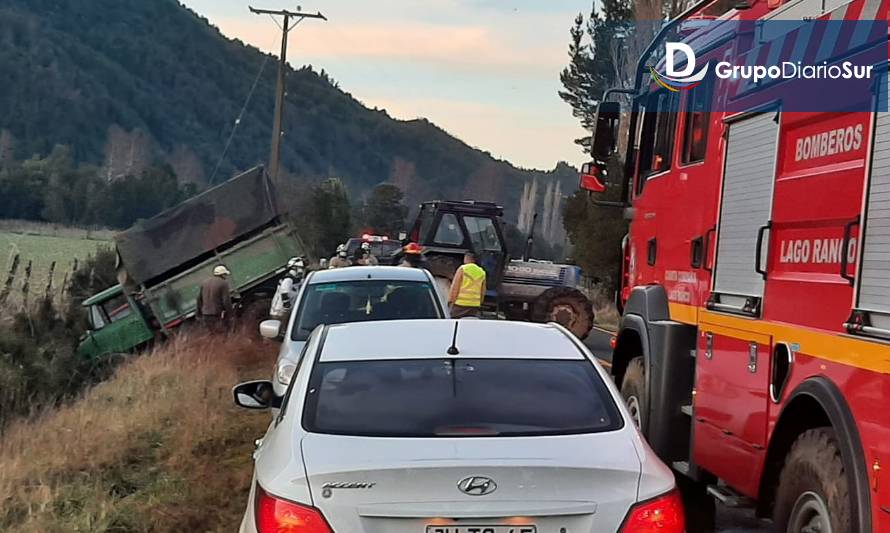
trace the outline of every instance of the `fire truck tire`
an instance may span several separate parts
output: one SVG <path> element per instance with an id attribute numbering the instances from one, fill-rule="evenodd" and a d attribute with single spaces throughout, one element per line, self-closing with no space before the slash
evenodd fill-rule
<path id="1" fill-rule="evenodd" d="M 852 531 L 852 515 L 850 489 L 851 484 L 844 467 L 840 450 L 834 430 L 826 427 L 807 430 L 798 437 L 787 456 L 780 475 L 773 517 L 777 532 L 819 531 L 823 533 L 836 533 Z"/>
<path id="2" fill-rule="evenodd" d="M 595 317 L 591 303 L 585 295 L 577 289 L 566 287 L 557 287 L 547 291 L 534 302 L 532 314 L 533 321 L 541 323 L 548 322 L 555 322 L 559 323 L 568 329 L 577 337 L 582 340 L 586 338 L 593 326 Z"/>
<path id="3" fill-rule="evenodd" d="M 620 391 L 634 422 L 639 429 L 645 428 L 648 415 L 648 399 L 646 395 L 645 379 L 645 369 L 643 357 L 635 357 L 629 362 L 625 372 Z"/>

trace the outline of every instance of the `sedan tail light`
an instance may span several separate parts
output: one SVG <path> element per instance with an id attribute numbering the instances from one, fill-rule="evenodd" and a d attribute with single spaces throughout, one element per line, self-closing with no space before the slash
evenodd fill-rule
<path id="1" fill-rule="evenodd" d="M 675 490 L 656 498 L 637 504 L 631 508 L 621 528 L 620 533 L 685 533 L 685 519 L 682 501 L 678 491 Z"/>
<path id="2" fill-rule="evenodd" d="M 319 510 L 312 507 L 301 505 L 280 499 L 270 495 L 257 484 L 255 503 L 255 514 L 258 533 L 332 533 L 331 528 Z"/>

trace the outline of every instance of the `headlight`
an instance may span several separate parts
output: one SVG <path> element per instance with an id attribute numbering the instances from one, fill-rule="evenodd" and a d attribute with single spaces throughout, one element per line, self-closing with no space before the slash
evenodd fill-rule
<path id="1" fill-rule="evenodd" d="M 284 362 L 279 365 L 277 371 L 277 379 L 280 384 L 285 385 L 289 385 L 290 382 L 296 369 L 296 365 L 292 363 L 288 362 Z"/>

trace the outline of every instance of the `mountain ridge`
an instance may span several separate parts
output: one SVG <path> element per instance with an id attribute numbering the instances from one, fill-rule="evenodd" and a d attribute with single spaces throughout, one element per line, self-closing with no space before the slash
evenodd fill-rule
<path id="1" fill-rule="evenodd" d="M 170 162 L 182 179 L 206 185 L 255 79 L 259 80 L 232 144 L 213 179 L 214 183 L 267 160 L 272 119 L 276 58 L 236 39 L 227 37 L 206 18 L 173 0 L 93 0 L 84 6 L 58 0 L 3 0 L 0 4 L 0 67 L 16 81 L 0 88 L 0 127 L 13 153 L 21 158 L 48 153 L 55 144 L 70 145 L 76 161 L 98 164 L 109 181 L 159 160 Z M 282 166 L 289 179 L 310 182 L 336 175 L 359 197 L 379 183 L 390 182 L 402 188 L 411 204 L 430 199 L 471 197 L 503 204 L 510 220 L 516 220 L 523 187 L 534 181 L 561 181 L 563 190 L 570 190 L 577 175 L 567 164 L 558 164 L 553 171 L 524 170 L 471 146 L 426 119 L 398 120 L 381 109 L 369 109 L 321 70 L 306 67 L 289 70 Z"/>

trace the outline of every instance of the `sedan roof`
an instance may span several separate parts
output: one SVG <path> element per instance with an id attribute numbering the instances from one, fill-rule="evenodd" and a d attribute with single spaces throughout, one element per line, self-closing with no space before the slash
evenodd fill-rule
<path id="1" fill-rule="evenodd" d="M 502 321 L 468 319 L 450 320 L 419 320 L 353 323 L 329 326 L 320 358 L 322 362 L 390 359 L 463 358 L 503 358 L 581 360 L 586 357 L 572 340 L 559 328 L 553 325 Z M 455 325 L 457 325 L 456 346 L 460 354 L 454 355 L 448 353 L 455 335 Z"/>
<path id="2" fill-rule="evenodd" d="M 369 279 L 388 280 L 429 282 L 428 277 L 421 269 L 391 266 L 355 266 L 342 268 L 323 270 L 314 272 L 308 280 L 309 284 L 330 283 L 365 280 Z"/>

